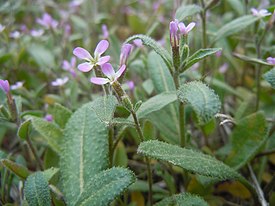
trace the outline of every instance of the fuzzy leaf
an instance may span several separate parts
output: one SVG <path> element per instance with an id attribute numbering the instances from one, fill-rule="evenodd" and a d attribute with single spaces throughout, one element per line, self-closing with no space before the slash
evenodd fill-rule
<path id="1" fill-rule="evenodd" d="M 29 119 L 25 121 L 20 125 L 20 126 L 18 130 L 17 134 L 22 140 L 26 140 L 27 137 L 29 133 L 29 126 L 31 122 L 31 120 Z"/>
<path id="2" fill-rule="evenodd" d="M 111 122 L 111 124 L 116 125 L 123 125 L 121 126 L 126 125 L 131 127 L 135 127 L 135 122 L 134 124 L 133 120 L 131 120 L 123 118 L 114 118 Z"/>
<path id="3" fill-rule="evenodd" d="M 221 50 L 221 48 L 208 48 L 204 49 L 201 49 L 197 51 L 191 56 L 188 58 L 187 63 L 184 67 L 184 71 L 185 70 L 189 68 L 196 63 L 205 58 L 208 56 L 209 56 L 216 53 L 216 52 Z"/>
<path id="4" fill-rule="evenodd" d="M 249 62 L 263 65 L 268 66 L 272 66 L 271 64 L 267 63 L 267 62 L 260 59 L 250 57 L 236 53 L 233 53 L 233 56 L 237 58 L 246 62 Z"/>
<path id="5" fill-rule="evenodd" d="M 78 200 L 75 205 L 80 206 L 108 206 L 111 202 L 131 185 L 136 180 L 135 176 L 132 171 L 124 168 L 114 168 L 116 167 L 103 171 L 94 176 L 91 182 Z"/>
<path id="6" fill-rule="evenodd" d="M 51 201 L 50 192 L 47 181 L 44 176 L 42 172 L 36 172 L 28 177 L 25 183 L 24 189 L 24 193 L 29 206 L 51 206 Z"/>
<path id="7" fill-rule="evenodd" d="M 38 131 L 47 142 L 52 149 L 58 153 L 60 152 L 60 148 L 63 135 L 62 131 L 53 123 L 51 122 L 49 122 L 41 118 L 33 117 L 32 118 L 32 124 L 36 131 Z"/>
<path id="8" fill-rule="evenodd" d="M 52 111 L 53 118 L 56 123 L 62 128 L 65 128 L 65 126 L 67 122 L 72 114 L 72 112 L 67 108 L 58 103 L 55 103 Z"/>
<path id="9" fill-rule="evenodd" d="M 206 202 L 200 197 L 196 195 L 193 195 L 189 193 L 183 193 L 181 194 L 174 195 L 170 197 L 168 197 L 166 198 L 154 205 L 155 206 L 166 206 L 170 205 L 177 206 L 208 206 L 207 202 Z"/>
<path id="10" fill-rule="evenodd" d="M 275 89 L 275 66 L 274 68 L 265 73 L 263 76 L 266 81 L 271 84 L 272 88 Z"/>
<path id="11" fill-rule="evenodd" d="M 143 142 L 139 145 L 138 149 L 138 153 L 148 157 L 166 161 L 174 165 L 181 167 L 186 170 L 195 173 L 206 176 L 217 178 L 221 180 L 236 179 L 240 178 L 240 175 L 238 173 L 222 162 L 209 155 L 206 155 L 200 152 L 189 149 L 182 148 L 178 146 L 166 143 L 159 141 L 154 140 L 150 141 Z"/>
<path id="12" fill-rule="evenodd" d="M 12 161 L 8 159 L 2 159 L 1 162 L 4 166 L 16 175 L 21 178 L 25 180 L 29 175 L 30 173 L 28 169 L 24 166 L 15 162 Z"/>
<path id="13" fill-rule="evenodd" d="M 177 93 L 180 101 L 191 104 L 191 105 L 195 112 L 198 118 L 200 124 L 204 124 L 208 122 L 213 118 L 215 114 L 219 112 L 221 105 L 219 98 L 214 92 L 212 89 L 211 89 L 206 85 L 201 82 L 197 81 L 193 81 L 185 84 L 180 87 Z"/>
<path id="14" fill-rule="evenodd" d="M 128 38 L 125 42 L 128 43 L 136 39 L 141 39 L 144 45 L 148 46 L 154 50 L 164 61 L 168 68 L 171 68 L 172 66 L 172 59 L 170 54 L 153 39 L 150 37 L 145 35 L 139 34 L 140 35 L 135 35 Z"/>
<path id="15" fill-rule="evenodd" d="M 48 182 L 59 172 L 59 168 L 56 168 L 52 167 L 48 169 L 43 171 L 43 174 L 45 178 L 47 181 Z"/>
<path id="16" fill-rule="evenodd" d="M 79 196 L 86 190 L 87 186 L 91 183 L 91 179 L 98 173 L 107 168 L 109 163 L 108 152 L 108 131 L 106 125 L 99 118 L 92 108 L 95 106 L 96 102 L 91 102 L 86 104 L 77 110 L 71 117 L 66 125 L 64 132 L 64 136 L 62 144 L 62 150 L 60 154 L 60 174 L 61 172 L 63 190 L 67 204 L 70 205 L 75 205 L 78 196 Z"/>
<path id="17" fill-rule="evenodd" d="M 238 169 L 245 165 L 253 158 L 262 147 L 265 143 L 268 137 L 268 126 L 263 112 L 257 112 L 246 117 L 236 122 L 236 126 L 233 131 L 231 136 L 232 142 L 232 148 L 231 152 L 228 156 L 226 163 L 232 167 Z"/>
<path id="18" fill-rule="evenodd" d="M 53 68 L 55 64 L 53 53 L 47 48 L 41 45 L 37 44 L 33 44 L 28 47 L 28 51 L 35 61 L 40 67 L 40 69 L 44 69 L 42 70 L 44 71 L 50 71 L 49 68 Z M 45 69 L 46 67 L 46 70 Z"/>
<path id="19" fill-rule="evenodd" d="M 199 6 L 195 4 L 191 4 L 193 5 L 183 5 L 178 8 L 175 15 L 176 15 L 176 19 L 180 20 L 178 21 L 183 21 L 185 18 L 201 12 L 202 10 L 203 9 Z"/>
<path id="20" fill-rule="evenodd" d="M 224 38 L 233 34 L 235 34 L 241 31 L 258 20 L 260 19 L 252 15 L 244 15 L 246 16 L 242 16 L 231 21 L 220 28 L 217 32 L 215 37 L 213 41 L 215 42 L 216 41 L 220 39 L 220 38 Z"/>

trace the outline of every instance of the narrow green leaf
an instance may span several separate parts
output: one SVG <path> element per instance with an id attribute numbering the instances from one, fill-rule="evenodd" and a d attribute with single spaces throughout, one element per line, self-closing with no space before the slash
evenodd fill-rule
<path id="1" fill-rule="evenodd" d="M 185 70 L 189 68 L 196 63 L 205 58 L 208 56 L 209 56 L 216 53 L 216 52 L 221 50 L 221 48 L 208 48 L 204 49 L 201 49 L 197 51 L 191 56 L 187 59 L 187 63 L 184 67 L 184 71 Z"/>
<path id="2" fill-rule="evenodd" d="M 183 5 L 178 8 L 175 15 L 176 17 L 176 19 L 180 20 L 178 21 L 183 21 L 185 18 L 196 14 L 201 12 L 202 10 L 203 9 L 199 6 L 195 4 L 191 4 L 193 5 Z"/>
<path id="3" fill-rule="evenodd" d="M 196 195 L 193 195 L 189 193 L 183 193 L 181 194 L 174 195 L 170 197 L 168 197 L 166 198 L 154 205 L 155 206 L 166 206 L 170 205 L 177 206 L 208 206 L 207 202 L 206 202 L 200 197 Z"/>
<path id="4" fill-rule="evenodd" d="M 135 176 L 132 171 L 124 168 L 112 168 L 101 172 L 94 176 L 91 183 L 83 193 L 76 203 L 75 205 L 80 206 L 108 206 L 111 202 L 131 185 L 136 180 Z"/>
<path id="5" fill-rule="evenodd" d="M 274 68 L 270 70 L 263 75 L 263 77 L 267 82 L 271 84 L 272 88 L 275 89 L 275 66 Z"/>
<path id="6" fill-rule="evenodd" d="M 62 128 L 65 128 L 65 126 L 67 122 L 72 114 L 72 112 L 67 108 L 58 103 L 55 103 L 53 109 L 51 113 L 53 116 L 54 121 Z"/>
<path id="7" fill-rule="evenodd" d="M 141 105 L 140 109 L 138 110 L 137 114 L 139 118 L 144 118 L 150 114 L 150 113 L 155 112 L 161 109 L 171 103 L 177 100 L 177 97 L 176 92 L 165 92 L 160 94 L 159 94 L 149 99 Z"/>
<path id="8" fill-rule="evenodd" d="M 47 121 L 41 118 L 33 117 L 32 118 L 32 124 L 36 131 L 38 131 L 47 142 L 52 149 L 58 153 L 60 152 L 60 147 L 63 135 L 62 131 L 54 123 L 50 122 Z"/>
<path id="9" fill-rule="evenodd" d="M 52 167 L 48 169 L 43 171 L 43 174 L 45 178 L 47 181 L 48 182 L 59 172 L 59 168 L 56 168 Z"/>
<path id="10" fill-rule="evenodd" d="M 121 126 L 125 125 L 133 127 L 135 127 L 135 124 L 133 120 L 131 120 L 123 118 L 114 118 L 111 122 L 111 124 L 116 125 L 123 125 Z"/>
<path id="11" fill-rule="evenodd" d="M 186 170 L 192 172 L 202 175 L 217 178 L 221 180 L 234 179 L 240 178 L 239 174 L 228 166 L 223 163 L 224 162 L 219 161 L 213 157 L 194 150 L 182 148 L 178 146 L 166 143 L 159 141 L 154 140 L 150 141 L 142 142 L 138 148 L 138 153 L 148 157 L 166 161 L 174 165 L 181 167 Z"/>
<path id="12" fill-rule="evenodd" d="M 4 166 L 16 175 L 21 178 L 25 180 L 29 175 L 30 173 L 28 169 L 24 166 L 20 164 L 14 162 L 8 159 L 2 159 L 1 162 Z"/>
<path id="13" fill-rule="evenodd" d="M 25 121 L 20 125 L 20 126 L 18 130 L 17 134 L 22 140 L 26 140 L 26 139 L 29 134 L 29 126 L 31 122 L 31 120 L 29 119 Z"/>
<path id="14" fill-rule="evenodd" d="M 28 177 L 25 183 L 24 188 L 24 194 L 29 205 L 30 206 L 51 206 L 51 201 L 50 192 L 47 181 L 44 176 L 42 172 L 36 172 Z"/>
<path id="15" fill-rule="evenodd" d="M 64 132 L 64 136 L 62 144 L 61 143 L 62 149 L 60 155 L 60 171 L 62 180 L 63 192 L 68 205 L 75 205 L 78 196 L 79 196 L 85 191 L 87 186 L 91 183 L 92 178 L 98 173 L 107 168 L 109 164 L 108 151 L 108 131 L 106 125 L 99 118 L 92 108 L 96 106 L 97 102 L 92 102 L 86 104 L 77 110 L 71 117 L 66 125 Z M 99 115 L 101 111 L 97 111 Z"/>
<path id="16" fill-rule="evenodd" d="M 233 56 L 237 58 L 246 62 L 249 62 L 263 65 L 268 66 L 272 66 L 272 64 L 267 63 L 267 62 L 260 59 L 249 57 L 241 54 L 235 53 L 233 53 Z"/>
<path id="17" fill-rule="evenodd" d="M 260 19 L 252 15 L 244 15 L 246 16 L 242 16 L 233 20 L 221 27 L 217 32 L 215 37 L 213 41 L 215 42 L 216 41 L 220 39 L 220 38 L 224 38 L 233 34 L 235 34 L 243 30 L 247 27 L 252 24 L 258 20 Z"/>
<path id="18" fill-rule="evenodd" d="M 193 81 L 185 84 L 180 87 L 177 93 L 179 100 L 182 102 L 191 104 L 191 105 L 195 112 L 198 118 L 200 124 L 204 124 L 208 122 L 213 118 L 215 114 L 219 112 L 221 105 L 219 98 L 214 92 L 212 89 L 211 89 L 206 85 L 201 82 L 197 81 Z"/>
<path id="19" fill-rule="evenodd" d="M 171 68 L 172 66 L 172 59 L 170 54 L 153 39 L 150 37 L 145 35 L 139 34 L 140 35 L 135 35 L 128 38 L 125 42 L 128 43 L 136 39 L 141 39 L 144 45 L 148 46 L 154 50 L 157 54 L 161 56 L 161 57 L 164 61 L 168 68 Z"/>
<path id="20" fill-rule="evenodd" d="M 35 61 L 40 67 L 43 71 L 47 71 L 48 68 L 53 68 L 55 64 L 53 53 L 46 48 L 46 47 L 36 44 L 33 44 L 28 47 L 28 51 L 32 57 L 33 57 Z"/>
<path id="21" fill-rule="evenodd" d="M 242 167 L 248 163 L 259 151 L 265 143 L 268 137 L 268 126 L 263 112 L 257 112 L 246 117 L 238 121 L 235 126 L 231 136 L 232 142 L 232 149 L 226 161 L 227 164 L 236 169 L 238 169 Z"/>

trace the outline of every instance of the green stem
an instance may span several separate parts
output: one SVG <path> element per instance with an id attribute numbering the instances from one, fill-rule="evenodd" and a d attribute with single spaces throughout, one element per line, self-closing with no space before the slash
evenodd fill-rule
<path id="1" fill-rule="evenodd" d="M 200 15 L 201 16 L 202 24 L 202 34 L 203 44 L 203 48 L 206 48 L 207 46 L 207 35 L 206 30 L 207 32 L 206 25 L 206 14 L 205 5 L 203 0 L 200 0 L 202 8 L 203 8 L 203 10 Z M 204 59 L 203 62 L 202 70 L 202 74 L 204 74 L 206 70 L 206 59 Z"/>
<path id="2" fill-rule="evenodd" d="M 113 155 L 114 151 L 113 146 L 113 142 L 114 128 L 112 125 L 109 129 L 109 139 L 108 137 L 109 143 L 109 167 L 111 168 L 113 165 Z"/>
<path id="3" fill-rule="evenodd" d="M 244 178 L 243 177 L 238 180 L 250 191 L 250 192 L 254 200 L 255 205 L 257 205 L 257 203 L 259 203 L 257 191 L 256 193 L 256 190 L 253 185 Z"/>
<path id="4" fill-rule="evenodd" d="M 43 165 L 41 159 L 40 159 L 38 154 L 34 146 L 33 145 L 33 144 L 29 136 L 27 136 L 26 141 L 27 139 L 27 143 L 33 154 L 36 160 L 41 171 L 45 170 L 43 169 Z"/>

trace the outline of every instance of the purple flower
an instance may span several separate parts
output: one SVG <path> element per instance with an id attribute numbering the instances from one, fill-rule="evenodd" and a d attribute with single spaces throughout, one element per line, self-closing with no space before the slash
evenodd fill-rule
<path id="1" fill-rule="evenodd" d="M 0 89 L 4 91 L 6 94 L 9 93 L 10 89 L 10 86 L 8 80 L 1 80 L 0 78 Z"/>
<path id="2" fill-rule="evenodd" d="M 39 18 L 35 21 L 39 24 L 43 26 L 48 29 L 50 28 L 54 29 L 57 28 L 58 24 L 58 22 L 52 18 L 52 16 L 47 13 L 44 13 L 42 17 L 43 18 Z"/>
<path id="3" fill-rule="evenodd" d="M 135 85 L 133 81 L 127 81 L 126 83 L 128 87 L 131 91 L 133 91 L 135 87 Z"/>
<path id="4" fill-rule="evenodd" d="M 55 86 L 62 86 L 68 82 L 69 78 L 67 77 L 63 77 L 65 78 L 58 78 L 50 83 L 52 84 L 50 85 Z"/>
<path id="5" fill-rule="evenodd" d="M 3 30 L 4 31 L 5 28 L 6 27 L 1 24 L 0 25 L 0 34 Z"/>
<path id="6" fill-rule="evenodd" d="M 137 39 L 133 40 L 134 45 L 137 47 L 141 48 L 143 44 L 142 40 L 140 39 Z"/>
<path id="7" fill-rule="evenodd" d="M 275 65 L 275 56 L 274 58 L 272 57 L 268 57 L 267 60 L 268 63 L 274 65 Z"/>
<path id="8" fill-rule="evenodd" d="M 30 31 L 30 35 L 33 37 L 39 37 L 43 35 L 44 31 L 45 30 L 40 29 L 38 30 L 32 30 Z"/>
<path id="9" fill-rule="evenodd" d="M 221 57 L 222 53 L 222 50 L 220 50 L 216 52 L 215 55 L 217 57 Z"/>
<path id="10" fill-rule="evenodd" d="M 74 57 L 72 57 L 70 62 L 66 60 L 64 60 L 62 64 L 62 68 L 66 71 L 69 71 L 74 78 L 76 77 L 76 73 L 74 68 L 76 67 L 76 58 Z"/>
<path id="11" fill-rule="evenodd" d="M 124 72 L 126 68 L 126 65 L 122 65 L 118 71 L 116 73 L 114 70 L 111 64 L 110 63 L 106 63 L 101 66 L 103 74 L 108 78 L 105 78 L 93 77 L 89 80 L 93 83 L 99 85 L 103 85 L 107 83 L 113 84 Z"/>
<path id="12" fill-rule="evenodd" d="M 14 31 L 10 33 L 10 37 L 16 39 L 18 39 L 21 35 L 19 31 Z"/>
<path id="13" fill-rule="evenodd" d="M 84 60 L 87 62 L 78 65 L 78 69 L 83 72 L 88 72 L 93 69 L 94 66 L 100 66 L 106 63 L 110 60 L 110 56 L 105 56 L 101 57 L 102 54 L 107 50 L 109 46 L 109 42 L 106 40 L 101 40 L 97 45 L 95 50 L 94 53 L 94 57 L 92 57 L 90 53 L 86 50 L 80 47 L 78 47 L 73 50 L 73 54 L 79 58 Z"/>
<path id="14" fill-rule="evenodd" d="M 109 34 L 107 26 L 104 24 L 102 26 L 103 39 L 108 39 L 109 38 Z"/>
<path id="15" fill-rule="evenodd" d="M 258 10 L 254 8 L 251 8 L 252 15 L 258 17 L 263 17 L 271 15 L 270 11 L 269 13 L 268 10 L 264 9 Z"/>
<path id="16" fill-rule="evenodd" d="M 127 44 L 127 43 L 123 45 L 121 49 L 120 60 L 120 65 L 126 64 L 128 58 L 132 50 L 133 46 L 131 44 Z"/>
<path id="17" fill-rule="evenodd" d="M 10 86 L 11 91 L 12 90 L 15 90 L 20 88 L 23 87 L 24 82 L 20 81 L 18 82 L 17 82 L 13 85 Z"/>
<path id="18" fill-rule="evenodd" d="M 189 23 L 186 27 L 185 24 L 182 22 L 181 21 L 178 25 L 179 29 L 181 34 L 186 35 L 195 27 L 196 23 L 194 22 Z"/>
<path id="19" fill-rule="evenodd" d="M 175 21 L 171 21 L 169 26 L 170 34 L 170 42 L 172 46 L 173 47 L 177 47 L 179 44 L 179 40 L 178 25 L 178 21 L 176 18 Z"/>
<path id="20" fill-rule="evenodd" d="M 228 65 L 229 64 L 225 63 L 219 68 L 219 73 L 223 74 L 224 73 L 228 70 Z"/>
<path id="21" fill-rule="evenodd" d="M 45 115 L 44 119 L 49 122 L 52 122 L 53 120 L 53 116 L 49 114 Z"/>

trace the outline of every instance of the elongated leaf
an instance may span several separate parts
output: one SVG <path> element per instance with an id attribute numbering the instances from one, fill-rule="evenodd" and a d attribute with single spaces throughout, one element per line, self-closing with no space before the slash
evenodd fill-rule
<path id="1" fill-rule="evenodd" d="M 272 88 L 275 89 L 275 66 L 274 68 L 265 73 L 263 76 L 266 81 L 271 84 Z"/>
<path id="2" fill-rule="evenodd" d="M 180 101 L 191 104 L 191 105 L 195 112 L 198 118 L 200 124 L 204 124 L 208 122 L 213 118 L 215 114 L 219 112 L 221 105 L 219 98 L 214 92 L 212 89 L 211 89 L 206 85 L 201 82 L 197 81 L 193 81 L 183 85 L 180 87 L 177 94 Z"/>
<path id="3" fill-rule="evenodd" d="M 85 191 L 87 186 L 91 183 L 92 178 L 98 173 L 107 168 L 109 163 L 108 156 L 108 131 L 106 125 L 98 117 L 92 108 L 96 105 L 92 102 L 84 105 L 73 114 L 66 125 L 64 132 L 64 136 L 62 144 L 62 150 L 60 154 L 60 171 L 62 179 L 63 192 L 68 205 L 75 205 L 76 198 L 79 196 Z"/>
<path id="4" fill-rule="evenodd" d="M 150 37 L 145 35 L 139 34 L 140 35 L 135 35 L 128 38 L 125 42 L 128 43 L 136 39 L 141 39 L 144 45 L 148 46 L 154 50 L 157 54 L 161 56 L 161 57 L 164 61 L 168 68 L 171 68 L 172 66 L 172 59 L 170 54 L 154 40 Z"/>
<path id="5" fill-rule="evenodd" d="M 56 123 L 62 128 L 64 128 L 67 122 L 72 114 L 72 112 L 67 108 L 58 103 L 56 103 L 55 102 L 54 107 L 52 111 L 53 118 Z"/>
<path id="6" fill-rule="evenodd" d="M 188 58 L 187 63 L 184 67 L 184 71 L 185 70 L 189 68 L 196 63 L 205 58 L 208 56 L 209 56 L 216 53 L 216 52 L 221 50 L 221 48 L 209 48 L 205 49 L 201 49 L 194 53 L 193 55 Z"/>
<path id="7" fill-rule="evenodd" d="M 220 28 L 217 32 L 216 36 L 213 41 L 215 42 L 216 41 L 220 39 L 220 38 L 224 38 L 233 34 L 235 34 L 243 30 L 250 25 L 257 21 L 259 18 L 256 17 L 251 15 L 244 15 L 246 16 L 242 16 L 226 24 Z"/>
<path id="8" fill-rule="evenodd" d="M 41 118 L 33 117 L 32 118 L 32 124 L 35 129 L 36 130 L 42 135 L 52 149 L 58 153 L 60 152 L 60 147 L 63 135 L 62 131 L 53 123 L 47 121 Z"/>
<path id="9" fill-rule="evenodd" d="M 202 175 L 217 178 L 221 180 L 232 179 L 236 179 L 241 178 L 239 174 L 228 166 L 211 156 L 189 149 L 182 148 L 178 146 L 166 143 L 159 141 L 154 140 L 150 141 L 143 142 L 139 145 L 138 149 L 138 153 L 148 157 L 166 161 L 174 165 L 179 166 L 188 171 L 196 173 Z"/>
<path id="10" fill-rule="evenodd" d="M 178 8 L 176 12 L 176 19 L 180 20 L 178 21 L 183 21 L 185 18 L 201 12 L 202 10 L 203 9 L 199 6 L 194 4 L 190 5 L 183 5 Z"/>
<path id="11" fill-rule="evenodd" d="M 28 177 L 25 183 L 24 189 L 24 193 L 29 206 L 51 206 L 51 201 L 50 192 L 47 181 L 44 176 L 42 172 L 36 172 Z"/>
<path id="12" fill-rule="evenodd" d="M 238 169 L 247 164 L 257 153 L 265 143 L 268 137 L 268 126 L 263 112 L 258 112 L 244 118 L 237 122 L 236 121 L 236 126 L 233 131 L 231 136 L 232 142 L 232 149 L 226 161 L 227 164 L 234 168 Z"/>
<path id="13" fill-rule="evenodd" d="M 112 168 L 99 173 L 95 176 L 93 178 L 91 183 L 83 193 L 76 203 L 75 205 L 80 206 L 108 206 L 111 202 L 131 185 L 136 180 L 135 176 L 132 171 L 124 168 Z"/>
<path id="14" fill-rule="evenodd" d="M 166 206 L 170 205 L 177 206 L 208 206 L 207 201 L 206 203 L 203 199 L 196 195 L 193 195 L 189 193 L 183 193 L 181 194 L 174 195 L 170 197 L 168 197 L 166 198 L 154 205 L 155 206 Z"/>
<path id="15" fill-rule="evenodd" d="M 2 159 L 1 162 L 2 164 L 16 175 L 21 178 L 25 180 L 29 175 L 30 173 L 28 169 L 24 166 L 15 162 L 12 161 L 8 159 Z"/>
<path id="16" fill-rule="evenodd" d="M 166 92 L 157 95 L 151 98 L 142 104 L 140 108 L 137 113 L 138 117 L 140 118 L 144 118 L 150 114 L 151 113 L 159 110 L 171 103 L 177 100 L 177 97 L 176 92 Z"/>
<path id="17" fill-rule="evenodd" d="M 236 53 L 233 53 L 233 56 L 246 62 L 249 62 L 259 64 L 268 66 L 272 66 L 271 64 L 267 63 L 267 62 L 260 59 L 250 57 Z"/>
<path id="18" fill-rule="evenodd" d="M 56 168 L 52 167 L 48 169 L 43 171 L 43 174 L 45 178 L 47 181 L 48 182 L 59 172 L 59 168 Z"/>
<path id="19" fill-rule="evenodd" d="M 53 53 L 43 46 L 37 44 L 33 44 L 28 47 L 28 51 L 34 59 L 35 61 L 40 67 L 44 71 L 50 71 L 44 69 L 53 68 L 55 64 Z"/>
<path id="20" fill-rule="evenodd" d="M 26 140 L 27 137 L 29 132 L 29 126 L 31 122 L 31 120 L 29 119 L 25 121 L 20 125 L 20 126 L 18 130 L 17 134 L 22 140 Z"/>

